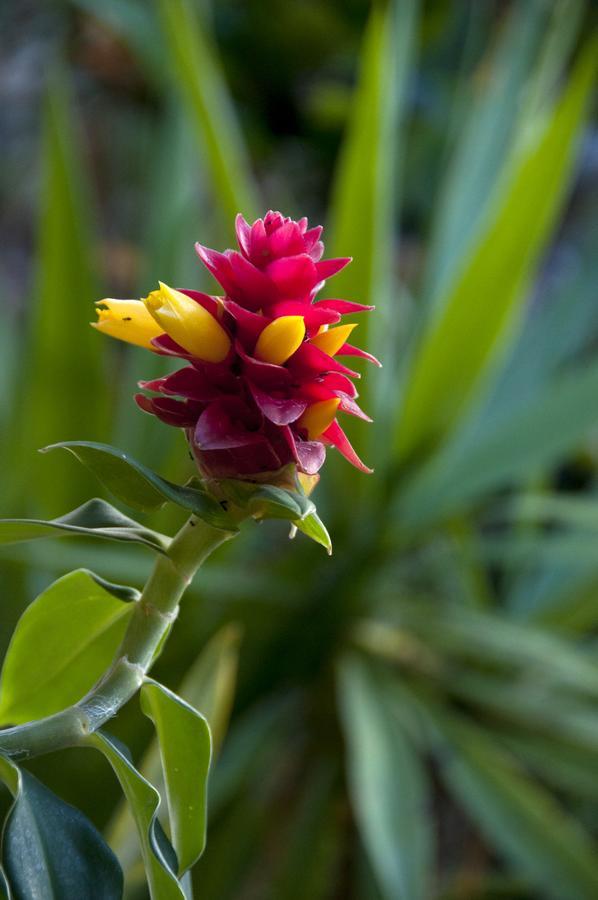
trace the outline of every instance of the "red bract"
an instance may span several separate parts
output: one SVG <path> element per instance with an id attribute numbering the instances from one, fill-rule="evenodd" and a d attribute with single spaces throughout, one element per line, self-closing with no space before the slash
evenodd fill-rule
<path id="1" fill-rule="evenodd" d="M 196 244 L 200 258 L 223 288 L 224 297 L 213 297 L 194 291 L 180 291 L 216 319 L 225 357 L 214 362 L 199 358 L 191 347 L 201 346 L 201 342 L 185 339 L 185 310 L 179 316 L 176 330 L 154 312 L 161 300 L 145 300 L 146 306 L 166 332 L 150 340 L 156 352 L 184 359 L 187 365 L 175 373 L 139 386 L 154 395 L 141 394 L 135 397 L 139 406 L 167 423 L 184 429 L 201 473 L 210 478 L 247 477 L 277 470 L 292 462 L 300 472 L 315 474 L 324 462 L 326 445 L 332 445 L 361 471 L 371 472 L 358 458 L 335 417 L 338 411 L 371 421 L 357 404 L 354 380 L 360 376 L 338 360 L 338 356 L 362 356 L 377 363 L 374 358 L 346 342 L 354 325 L 340 324 L 342 317 L 374 308 L 338 299 L 314 300 L 326 281 L 350 262 L 348 258 L 323 260 L 322 227 L 308 228 L 307 218 L 296 221 L 271 211 L 250 226 L 240 214 L 237 218 L 236 229 L 240 251 L 226 250 L 223 254 Z M 187 350 L 173 339 L 173 332 L 185 343 Z"/>

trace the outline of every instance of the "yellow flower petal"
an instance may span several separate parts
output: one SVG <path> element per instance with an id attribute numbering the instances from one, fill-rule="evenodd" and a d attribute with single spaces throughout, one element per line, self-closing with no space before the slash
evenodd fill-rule
<path id="1" fill-rule="evenodd" d="M 151 339 L 163 334 L 164 329 L 160 327 L 148 312 L 143 302 L 136 300 L 105 299 L 96 304 L 96 311 L 98 315 L 98 321 L 90 323 L 95 328 L 103 333 L 115 338 L 149 349 L 154 349 L 151 343 Z"/>
<path id="2" fill-rule="evenodd" d="M 225 330 L 212 315 L 199 304 L 186 295 L 160 282 L 160 288 L 150 293 L 144 301 L 146 308 L 153 318 L 168 335 L 184 349 L 203 361 L 216 363 L 221 362 L 226 358 L 230 350 L 231 342 Z"/>
<path id="3" fill-rule="evenodd" d="M 334 420 L 340 401 L 337 397 L 326 400 L 317 402 L 309 406 L 295 423 L 300 427 L 306 429 L 309 441 L 318 439 Z"/>
<path id="4" fill-rule="evenodd" d="M 311 343 L 330 356 L 334 356 L 344 344 L 355 327 L 357 323 L 348 323 L 327 330 L 319 333 L 311 339 Z"/>
<path id="5" fill-rule="evenodd" d="M 305 336 L 305 325 L 303 316 L 281 316 L 270 323 L 260 334 L 254 352 L 254 356 L 264 362 L 281 365 L 299 348 Z"/>

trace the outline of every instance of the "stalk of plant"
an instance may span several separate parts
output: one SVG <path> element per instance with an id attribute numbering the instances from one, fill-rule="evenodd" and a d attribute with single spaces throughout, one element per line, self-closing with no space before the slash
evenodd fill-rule
<path id="1" fill-rule="evenodd" d="M 69 747 L 93 746 L 103 751 L 118 775 L 136 817 L 152 897 L 179 897 L 180 877 L 204 849 L 196 834 L 205 811 L 205 780 L 210 744 L 209 731 L 200 714 L 147 676 L 176 618 L 183 593 L 208 554 L 236 535 L 245 519 L 287 519 L 293 536 L 298 529 L 330 550 L 330 539 L 310 497 L 329 448 L 335 448 L 360 471 L 371 472 L 356 454 L 336 417 L 343 413 L 371 421 L 357 404 L 356 373 L 338 360 L 345 355 L 377 360 L 347 341 L 356 324 L 341 319 L 373 308 L 339 299 L 315 299 L 329 278 L 349 263 L 350 259 L 323 259 L 322 229 L 272 212 L 250 225 L 239 215 L 235 223 L 240 251 L 219 253 L 197 244 L 198 255 L 225 291 L 221 297 L 162 284 L 142 300 L 102 300 L 98 305 L 98 331 L 186 363 L 184 367 L 154 381 L 142 381 L 135 399 L 141 409 L 184 431 L 198 474 L 187 486 L 170 483 L 115 448 L 87 442 L 62 443 L 115 494 L 131 504 L 150 510 L 169 500 L 192 512 L 187 522 L 172 539 L 153 532 L 99 500 L 52 521 L 6 520 L 10 540 L 24 540 L 63 532 L 144 543 L 158 554 L 150 578 L 128 612 L 127 626 L 108 666 L 81 698 L 50 714 L 0 730 L 0 774 L 17 797 L 5 833 L 4 865 L 15 896 L 19 896 L 19 867 L 11 864 L 10 847 L 19 860 L 27 851 L 22 815 L 25 787 L 32 777 L 16 771 L 14 761 Z M 158 829 L 153 789 L 100 729 L 141 689 L 142 710 L 153 720 L 159 737 L 171 820 L 171 842 Z M 172 757 L 185 752 L 185 740 L 198 743 L 190 758 L 207 749 L 205 770 L 194 786 L 201 817 L 187 821 L 193 806 L 184 797 L 185 815 L 179 813 L 185 762 Z M 44 609 L 44 595 L 23 615 L 6 658 L 0 707 L 10 692 L 10 670 L 18 667 L 26 635 Z M 105 885 L 96 896 L 118 896 L 119 875 L 100 835 L 93 834 L 105 860 Z M 103 592 L 130 599 L 131 590 L 106 583 L 89 573 Z M 148 819 L 138 800 L 142 782 L 155 808 Z M 80 867 L 99 883 L 94 861 L 83 856 Z M 22 717 L 15 687 L 8 709 Z M 77 687 L 66 684 L 67 697 Z"/>

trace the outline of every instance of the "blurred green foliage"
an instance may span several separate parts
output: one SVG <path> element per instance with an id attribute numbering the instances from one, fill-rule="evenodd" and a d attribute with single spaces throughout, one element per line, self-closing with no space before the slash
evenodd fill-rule
<path id="1" fill-rule="evenodd" d="M 356 261 L 328 290 L 378 307 L 367 326 L 367 347 L 385 361 L 382 372 L 368 372 L 364 400 L 376 423 L 350 432 L 375 474 L 367 479 L 330 454 L 316 500 L 335 542 L 332 560 L 300 535 L 291 544 L 279 523 L 252 526 L 203 569 L 158 664 L 156 675 L 196 705 L 224 732 L 238 657 L 239 671 L 231 722 L 212 776 L 207 850 L 194 872 L 198 898 L 409 900 L 512 897 L 590 900 L 598 895 L 598 663 L 598 497 L 596 492 L 598 385 L 595 234 L 598 227 L 596 133 L 590 114 L 598 54 L 595 8 L 581 0 L 395 0 L 273 3 L 254 0 L 67 0 L 41 10 L 26 2 L 0 12 L 8 49 L 3 65 L 2 261 L 0 319 L 2 514 L 55 518 L 102 490 L 67 454 L 36 457 L 36 448 L 63 440 L 100 440 L 116 444 L 175 481 L 190 475 L 182 436 L 133 409 L 135 380 L 152 377 L 165 363 L 99 338 L 86 326 L 98 297 L 144 295 L 157 280 L 205 289 L 210 283 L 193 256 L 193 242 L 230 244 L 234 212 L 252 216 L 272 207 L 327 222 L 331 249 Z M 0 558 L 4 648 L 25 605 L 60 574 L 83 564 L 111 579 L 141 584 L 150 564 L 145 548 L 94 544 L 78 538 L 6 548 Z M 35 761 L 30 768 L 65 799 L 82 807 L 99 827 L 106 827 L 127 869 L 128 897 L 144 897 L 134 831 L 118 804 L 117 786 L 95 755 L 71 751 Z M 123 710 L 111 729 L 141 758 L 149 743 L 150 726 L 136 707 Z M 171 531 L 181 518 L 167 510 L 152 516 L 151 527 Z"/>

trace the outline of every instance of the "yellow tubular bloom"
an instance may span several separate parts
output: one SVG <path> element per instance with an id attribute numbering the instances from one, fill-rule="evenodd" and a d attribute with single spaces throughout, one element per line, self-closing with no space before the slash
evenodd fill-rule
<path id="1" fill-rule="evenodd" d="M 326 400 L 317 402 L 309 406 L 297 421 L 297 425 L 302 428 L 306 429 L 309 440 L 317 440 L 321 435 L 329 426 L 335 418 L 340 401 L 337 397 Z"/>
<path id="2" fill-rule="evenodd" d="M 287 361 L 300 346 L 305 336 L 305 324 L 302 316 L 281 316 L 270 323 L 260 334 L 254 350 L 254 356 L 264 362 L 280 365 Z"/>
<path id="3" fill-rule="evenodd" d="M 330 356 L 334 356 L 340 349 L 346 341 L 353 330 L 356 326 L 356 323 L 342 325 L 320 332 L 311 339 L 311 343 Z"/>
<path id="4" fill-rule="evenodd" d="M 95 328 L 103 333 L 118 339 L 149 349 L 154 349 L 151 343 L 152 339 L 164 333 L 164 329 L 160 327 L 148 312 L 143 303 L 138 300 L 103 299 L 96 304 L 98 317 L 98 321 L 89 323 Z"/>
<path id="5" fill-rule="evenodd" d="M 179 291 L 159 282 L 161 288 L 150 293 L 144 302 L 149 313 L 162 330 L 184 349 L 199 359 L 207 362 L 220 363 L 226 358 L 230 350 L 231 342 L 225 330 L 211 314 L 191 298 Z"/>

